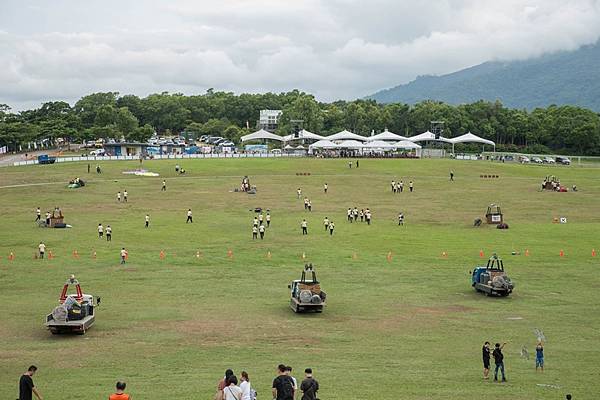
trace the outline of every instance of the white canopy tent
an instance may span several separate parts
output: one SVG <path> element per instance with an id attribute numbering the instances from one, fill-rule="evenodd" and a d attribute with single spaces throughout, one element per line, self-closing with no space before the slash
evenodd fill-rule
<path id="1" fill-rule="evenodd" d="M 405 137 L 391 132 L 386 128 L 384 131 L 376 135 L 371 136 L 367 138 L 367 141 L 397 141 L 406 140 L 407 138 Z"/>
<path id="2" fill-rule="evenodd" d="M 407 140 L 403 140 L 396 143 L 395 146 L 396 148 L 405 149 L 420 149 L 423 147 L 411 141 Z"/>
<path id="3" fill-rule="evenodd" d="M 470 132 L 465 134 L 448 140 L 452 143 L 452 151 L 454 154 L 454 145 L 458 143 L 478 143 L 485 144 L 493 146 L 495 152 L 495 142 L 479 137 L 475 135 Z"/>
<path id="4" fill-rule="evenodd" d="M 346 140 L 344 141 L 343 141 L 337 145 L 337 148 L 350 149 L 362 149 L 366 145 L 356 140 Z"/>
<path id="5" fill-rule="evenodd" d="M 337 133 L 329 136 L 324 139 L 326 139 L 332 141 L 355 140 L 356 141 L 366 141 L 368 137 L 361 136 L 346 130 Z"/>
<path id="6" fill-rule="evenodd" d="M 241 137 L 241 141 L 244 142 L 254 140 L 276 140 L 281 142 L 284 140 L 282 136 L 276 135 L 267 131 L 263 129 L 260 130 L 255 132 Z"/>
<path id="7" fill-rule="evenodd" d="M 289 141 L 300 140 L 321 140 L 325 139 L 325 137 L 308 131 L 303 129 L 304 130 L 299 131 L 298 135 L 297 136 L 292 134 L 283 137 L 284 141 L 289 142 Z"/>
<path id="8" fill-rule="evenodd" d="M 424 132 L 418 135 L 407 138 L 406 139 L 412 142 L 434 141 L 436 141 L 448 143 L 452 143 L 451 139 L 448 139 L 441 136 L 438 138 L 436 138 L 435 134 L 429 131 Z"/>
<path id="9" fill-rule="evenodd" d="M 334 149 L 338 147 L 339 146 L 329 140 L 325 139 L 321 140 L 314 143 L 309 146 L 309 149 Z"/>
<path id="10" fill-rule="evenodd" d="M 365 143 L 362 147 L 366 149 L 387 149 L 389 150 L 397 148 L 394 144 L 382 141 L 383 140 L 374 140 L 376 141 L 372 141 Z"/>

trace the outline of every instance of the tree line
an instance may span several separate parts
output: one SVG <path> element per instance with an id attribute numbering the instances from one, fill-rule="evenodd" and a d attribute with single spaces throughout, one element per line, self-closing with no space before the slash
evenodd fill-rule
<path id="1" fill-rule="evenodd" d="M 156 132 L 161 135 L 186 134 L 196 137 L 201 135 L 222 136 L 236 141 L 243 135 L 255 130 L 260 109 L 279 109 L 283 110 L 277 133 L 283 135 L 291 134 L 296 120 L 302 120 L 304 129 L 323 135 L 329 135 L 345 129 L 368 137 L 373 129 L 377 133 L 386 129 L 404 136 L 413 136 L 429 129 L 431 120 L 445 121 L 443 136 L 452 137 L 469 132 L 496 142 L 498 150 L 509 151 L 590 155 L 600 155 L 600 114 L 577 106 L 551 106 L 530 111 L 506 108 L 499 102 L 478 101 L 474 103 L 455 106 L 436 101 L 425 101 L 412 105 L 398 103 L 380 104 L 372 100 L 338 101 L 330 103 L 318 102 L 312 95 L 296 90 L 284 93 L 238 94 L 209 90 L 203 94 L 187 96 L 182 94 L 158 93 L 143 98 L 133 95 L 120 95 L 116 92 L 94 93 L 83 97 L 73 105 L 63 101 L 47 102 L 35 109 L 13 113 L 8 105 L 0 104 L 0 146 L 8 146 L 11 151 L 32 141 L 63 139 L 70 142 L 103 138 L 124 138 L 129 141 L 145 141 Z"/>

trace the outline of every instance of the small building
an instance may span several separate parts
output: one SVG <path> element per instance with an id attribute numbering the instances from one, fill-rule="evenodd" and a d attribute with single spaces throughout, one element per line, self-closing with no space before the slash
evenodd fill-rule
<path id="1" fill-rule="evenodd" d="M 145 156 L 150 154 L 157 155 L 179 154 L 183 154 L 185 149 L 185 144 L 175 144 L 153 145 L 147 143 L 129 142 L 124 142 L 122 143 L 104 143 L 104 149 L 107 156 L 138 156 L 142 155 Z"/>
<path id="2" fill-rule="evenodd" d="M 260 110 L 258 123 L 257 124 L 257 129 L 263 129 L 270 132 L 274 132 L 277 128 L 279 119 L 282 113 L 282 110 L 270 110 L 266 109 L 264 110 Z"/>

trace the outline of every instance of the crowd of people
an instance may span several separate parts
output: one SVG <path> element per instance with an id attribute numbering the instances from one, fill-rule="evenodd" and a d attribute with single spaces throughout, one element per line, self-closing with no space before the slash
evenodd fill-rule
<path id="1" fill-rule="evenodd" d="M 404 189 L 404 184 L 403 180 L 395 181 L 397 180 L 392 180 L 391 183 L 391 188 L 392 192 L 398 194 L 403 193 Z M 409 192 L 413 193 L 414 189 L 414 184 L 413 180 L 410 180 L 408 186 Z M 453 174 L 451 175 L 452 179 L 450 180 L 453 180 Z"/>
<path id="2" fill-rule="evenodd" d="M 356 222 L 360 219 L 360 222 L 365 222 L 369 225 L 371 224 L 372 214 L 369 208 L 359 210 L 356 206 L 353 208 L 348 208 L 347 213 L 347 221 L 351 223 Z"/>

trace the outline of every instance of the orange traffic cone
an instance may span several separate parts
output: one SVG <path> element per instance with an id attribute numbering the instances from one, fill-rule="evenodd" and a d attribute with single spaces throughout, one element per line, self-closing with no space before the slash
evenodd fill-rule
<path id="1" fill-rule="evenodd" d="M 596 250 L 594 249 L 592 249 L 592 253 L 591 251 L 592 257 L 596 257 Z"/>
<path id="2" fill-rule="evenodd" d="M 165 252 L 162 250 L 161 249 L 159 256 L 159 257 L 161 260 L 165 259 Z"/>
<path id="3" fill-rule="evenodd" d="M 389 251 L 386 256 L 387 262 L 392 262 L 393 255 L 391 251 Z"/>
<path id="4" fill-rule="evenodd" d="M 561 249 L 559 255 L 560 257 L 564 257 L 565 254 L 564 253 L 563 249 Z"/>
<path id="5" fill-rule="evenodd" d="M 73 258 L 77 259 L 79 258 L 79 254 L 78 254 L 77 250 L 73 250 L 72 255 Z"/>
<path id="6" fill-rule="evenodd" d="M 229 249 L 227 253 L 227 257 L 231 259 L 233 259 L 233 253 L 231 249 Z"/>
<path id="7" fill-rule="evenodd" d="M 526 248 L 525 255 L 527 258 L 530 254 L 529 250 L 527 249 Z"/>
<path id="8" fill-rule="evenodd" d="M 445 251 L 442 252 L 442 257 L 445 258 L 449 257 L 448 256 L 447 252 Z"/>
<path id="9" fill-rule="evenodd" d="M 14 261 L 15 257 L 14 253 L 12 252 L 11 251 L 8 257 L 8 258 L 10 261 Z"/>
<path id="10" fill-rule="evenodd" d="M 51 251 L 49 251 L 48 257 L 49 259 L 53 259 L 54 257 L 53 252 Z"/>
<path id="11" fill-rule="evenodd" d="M 484 258 L 484 254 L 483 250 L 480 250 L 479 254 L 480 258 Z"/>

